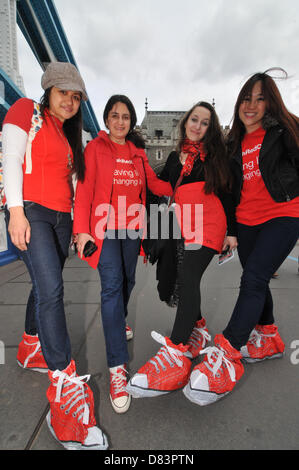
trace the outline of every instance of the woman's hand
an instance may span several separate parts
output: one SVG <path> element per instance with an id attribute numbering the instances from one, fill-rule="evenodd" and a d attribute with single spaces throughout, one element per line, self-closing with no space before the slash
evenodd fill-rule
<path id="1" fill-rule="evenodd" d="M 83 253 L 83 251 L 86 243 L 90 240 L 93 242 L 95 242 L 94 238 L 89 234 L 87 233 L 78 233 L 80 234 L 76 234 L 76 237 L 77 249 L 80 256 L 82 259 Z"/>
<path id="2" fill-rule="evenodd" d="M 229 249 L 229 251 L 231 251 L 235 249 L 238 245 L 237 241 L 237 237 L 233 236 L 226 236 L 223 243 L 222 251 L 225 251 L 228 247 Z"/>
<path id="3" fill-rule="evenodd" d="M 10 214 L 10 218 L 8 226 L 8 231 L 12 242 L 19 250 L 23 251 L 27 251 L 27 244 L 29 244 L 31 235 L 31 228 L 28 220 L 25 215 L 23 206 L 16 206 L 9 209 Z"/>

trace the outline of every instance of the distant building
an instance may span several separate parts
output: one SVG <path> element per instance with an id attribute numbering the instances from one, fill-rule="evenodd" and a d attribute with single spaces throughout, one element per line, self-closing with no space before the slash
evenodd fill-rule
<path id="1" fill-rule="evenodd" d="M 148 111 L 148 104 L 146 99 L 145 106 L 145 115 L 141 124 L 138 128 L 142 135 L 146 143 L 146 152 L 150 165 L 157 173 L 162 169 L 171 151 L 175 150 L 178 140 L 178 125 L 186 111 Z M 229 126 L 226 126 L 223 130 L 224 134 L 227 134 L 229 130 Z"/>
<path id="2" fill-rule="evenodd" d="M 141 131 L 142 135 L 146 142 L 146 151 L 149 162 L 152 167 L 156 171 L 163 167 L 169 154 L 176 146 L 178 138 L 178 123 L 185 113 L 185 111 L 148 111 L 146 101 L 145 115 L 139 130 Z"/>

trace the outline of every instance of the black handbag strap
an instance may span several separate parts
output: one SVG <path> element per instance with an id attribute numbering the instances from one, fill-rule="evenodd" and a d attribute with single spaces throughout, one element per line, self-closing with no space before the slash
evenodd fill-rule
<path id="1" fill-rule="evenodd" d="M 182 170 L 174 188 L 173 193 L 168 204 L 167 210 L 169 210 L 170 207 L 174 201 L 175 195 L 177 190 L 181 183 L 184 176 L 183 172 L 183 168 Z M 146 173 L 143 158 L 142 157 L 142 162 L 145 176 L 146 188 L 147 190 L 148 188 L 147 178 Z"/>
<path id="2" fill-rule="evenodd" d="M 176 192 L 182 181 L 183 177 L 184 176 L 182 172 L 181 173 L 176 183 L 175 187 L 173 191 L 173 193 L 169 202 L 168 207 L 169 208 L 172 204 L 174 200 Z"/>

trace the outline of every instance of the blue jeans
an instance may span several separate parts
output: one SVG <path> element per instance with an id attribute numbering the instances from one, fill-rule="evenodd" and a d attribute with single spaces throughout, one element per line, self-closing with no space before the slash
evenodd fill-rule
<path id="1" fill-rule="evenodd" d="M 279 217 L 255 226 L 247 226 L 242 224 L 238 224 L 238 253 L 243 269 L 243 273 L 241 278 L 240 291 L 232 316 L 223 334 L 230 342 L 234 348 L 239 349 L 246 344 L 252 330 L 258 324 L 265 325 L 274 324 L 272 296 L 269 287 L 269 283 L 273 274 L 275 273 L 294 247 L 299 237 L 299 218 L 285 217 Z"/>
<path id="2" fill-rule="evenodd" d="M 32 281 L 32 287 L 27 304 L 25 330 L 27 334 L 38 334 L 45 360 L 50 370 L 64 370 L 71 361 L 71 348 L 66 323 L 63 298 L 64 292 L 62 272 L 68 252 L 72 231 L 72 222 L 70 213 L 59 212 L 45 207 L 33 202 L 24 202 L 24 208 L 25 214 L 30 224 L 31 230 L 30 242 L 27 246 L 27 251 L 18 251 L 26 265 Z M 9 215 L 7 210 L 7 219 Z"/>
<path id="3" fill-rule="evenodd" d="M 114 367 L 119 365 L 128 363 L 129 359 L 125 328 L 126 324 L 127 308 L 131 293 L 135 283 L 135 275 L 137 262 L 140 249 L 140 238 L 132 239 L 128 230 L 128 234 L 124 237 L 119 236 L 120 232 L 112 232 L 116 235 L 115 239 L 109 238 L 110 234 L 106 231 L 106 236 L 103 242 L 102 249 L 98 266 L 101 282 L 101 309 L 103 328 L 105 337 L 107 358 L 108 367 Z"/>

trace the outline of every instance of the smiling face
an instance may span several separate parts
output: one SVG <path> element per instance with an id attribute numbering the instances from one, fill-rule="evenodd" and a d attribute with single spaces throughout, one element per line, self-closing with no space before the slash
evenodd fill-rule
<path id="1" fill-rule="evenodd" d="M 262 90 L 262 85 L 261 81 L 257 81 L 253 87 L 250 95 L 246 96 L 240 105 L 239 110 L 239 117 L 245 127 L 247 133 L 253 132 L 259 128 L 262 124 L 262 120 L 266 111 L 266 104 L 264 96 Z"/>
<path id="2" fill-rule="evenodd" d="M 78 111 L 80 106 L 81 100 L 81 96 L 80 92 L 63 90 L 56 87 L 52 87 L 49 97 L 49 112 L 58 119 L 62 122 L 73 117 Z"/>
<path id="3" fill-rule="evenodd" d="M 116 102 L 112 108 L 109 112 L 105 123 L 107 128 L 109 131 L 109 136 L 111 140 L 119 144 L 125 144 L 127 134 L 129 133 L 131 122 L 131 118 L 130 113 L 128 108 L 125 103 L 120 102 Z"/>
<path id="4" fill-rule="evenodd" d="M 202 106 L 197 106 L 193 110 L 185 124 L 185 129 L 186 137 L 191 140 L 196 142 L 201 141 L 204 137 L 208 129 L 211 117 L 211 112 L 206 108 Z"/>

